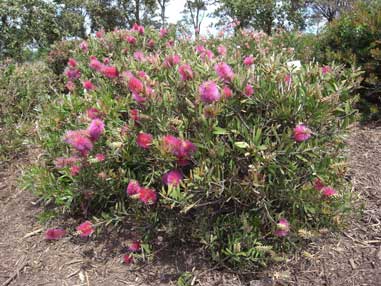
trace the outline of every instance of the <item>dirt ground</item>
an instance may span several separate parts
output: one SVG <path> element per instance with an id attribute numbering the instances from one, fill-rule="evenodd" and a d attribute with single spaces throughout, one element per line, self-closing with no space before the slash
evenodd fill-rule
<path id="1" fill-rule="evenodd" d="M 332 234 L 328 234 L 312 242 L 304 249 L 289 258 L 286 263 L 276 265 L 261 273 L 252 273 L 243 276 L 204 263 L 202 257 L 189 256 L 185 253 L 169 252 L 160 256 L 155 262 L 144 265 L 126 266 L 121 263 L 121 253 L 123 249 L 123 237 L 102 237 L 85 241 L 72 237 L 67 237 L 54 243 L 44 242 L 42 230 L 43 226 L 38 223 L 37 216 L 43 210 L 35 203 L 37 199 L 27 191 L 20 191 L 16 186 L 21 166 L 27 164 L 26 159 L 16 159 L 14 163 L 0 168 L 0 286 L 77 285 L 115 286 L 122 285 L 138 286 L 153 285 L 176 285 L 178 276 L 185 271 L 193 272 L 193 285 L 207 286 L 216 285 L 236 286 L 241 285 L 261 286 L 280 285 L 327 285 L 336 286 L 359 285 L 381 286 L 381 127 L 356 127 L 348 139 L 348 150 L 350 170 L 349 175 L 352 181 L 354 194 L 361 196 L 364 208 L 360 216 L 355 217 L 343 232 Z M 73 222 L 68 220 L 61 223 L 70 226 Z"/>

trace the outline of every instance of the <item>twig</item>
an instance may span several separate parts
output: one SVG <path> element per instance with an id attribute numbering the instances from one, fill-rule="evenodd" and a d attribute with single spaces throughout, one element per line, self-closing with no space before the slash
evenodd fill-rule
<path id="1" fill-rule="evenodd" d="M 43 228 L 39 228 L 41 229 L 38 229 L 29 233 L 28 233 L 22 238 L 24 239 L 35 235 L 43 231 Z"/>
<path id="2" fill-rule="evenodd" d="M 28 264 L 28 263 L 26 260 L 25 262 L 21 264 L 21 266 L 17 268 L 15 272 L 2 284 L 2 286 L 6 286 L 10 284 L 14 279 L 16 279 L 19 274 L 20 271 L 24 269 L 23 268 L 27 266 Z"/>

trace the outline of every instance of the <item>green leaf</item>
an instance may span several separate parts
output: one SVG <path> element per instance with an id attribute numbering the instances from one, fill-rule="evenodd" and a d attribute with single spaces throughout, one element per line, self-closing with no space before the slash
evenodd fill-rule
<path id="1" fill-rule="evenodd" d="M 250 145 L 246 142 L 238 141 L 240 142 L 235 142 L 234 145 L 239 148 L 244 149 L 248 148 Z"/>
<path id="2" fill-rule="evenodd" d="M 227 130 L 220 127 L 215 127 L 214 131 L 213 132 L 214 135 L 225 135 L 230 133 L 227 131 Z"/>

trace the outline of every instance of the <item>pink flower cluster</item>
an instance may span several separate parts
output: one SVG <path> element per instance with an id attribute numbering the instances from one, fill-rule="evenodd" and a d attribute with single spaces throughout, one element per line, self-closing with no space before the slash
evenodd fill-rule
<path id="1" fill-rule="evenodd" d="M 314 182 L 314 186 L 315 190 L 320 191 L 323 196 L 326 197 L 331 197 L 336 195 L 337 193 L 337 191 L 333 188 L 329 186 L 325 186 L 325 185 L 318 177 Z"/>
<path id="2" fill-rule="evenodd" d="M 127 81 L 128 88 L 132 94 L 133 99 L 139 104 L 143 104 L 148 98 L 153 96 L 154 95 L 154 91 L 152 88 L 146 81 L 148 78 L 147 74 L 143 72 L 139 72 L 137 77 L 134 76 L 131 72 L 127 71 L 123 73 L 123 76 Z M 145 82 L 143 84 L 142 78 Z"/>
<path id="3" fill-rule="evenodd" d="M 91 235 L 95 230 L 92 223 L 90 221 L 86 221 L 76 227 L 76 229 L 78 232 L 80 237 L 87 237 Z"/>
<path id="4" fill-rule="evenodd" d="M 66 231 L 64 229 L 60 228 L 51 228 L 47 229 L 44 235 L 45 240 L 58 240 L 62 238 L 66 235 Z"/>
<path id="5" fill-rule="evenodd" d="M 153 140 L 153 136 L 150 134 L 142 132 L 137 135 L 137 137 L 136 141 L 138 146 L 144 149 L 148 149 L 152 144 Z"/>
<path id="6" fill-rule="evenodd" d="M 116 67 L 107 65 L 99 61 L 95 56 L 91 56 L 90 59 L 89 67 L 94 70 L 101 73 L 102 74 L 106 77 L 111 79 L 116 78 L 119 76 L 119 73 Z M 108 62 L 108 60 L 105 61 Z"/>
<path id="7" fill-rule="evenodd" d="M 201 101 L 203 101 L 205 103 L 212 103 L 219 100 L 221 97 L 220 93 L 219 92 L 217 84 L 213 81 L 207 81 L 200 85 L 199 90 Z"/>
<path id="8" fill-rule="evenodd" d="M 171 67 L 179 64 L 181 60 L 181 57 L 179 55 L 175 54 L 176 55 L 170 55 L 166 57 L 163 63 L 164 67 L 169 68 Z"/>
<path id="9" fill-rule="evenodd" d="M 275 235 L 279 237 L 284 237 L 288 235 L 289 231 L 289 223 L 286 218 L 281 218 L 278 222 L 276 226 Z"/>
<path id="10" fill-rule="evenodd" d="M 234 76 L 234 73 L 231 67 L 227 64 L 223 62 L 220 63 L 216 64 L 215 67 L 214 67 L 217 74 L 220 78 L 222 80 L 226 82 L 231 82 Z"/>
<path id="11" fill-rule="evenodd" d="M 137 32 L 141 35 L 144 35 L 145 31 L 145 30 L 144 26 L 142 26 L 136 23 L 134 23 L 134 25 L 132 27 L 131 31 L 133 31 Z"/>
<path id="12" fill-rule="evenodd" d="M 214 53 L 210 50 L 205 48 L 204 46 L 200 45 L 198 46 L 196 46 L 196 52 L 200 55 L 201 59 L 205 61 L 208 60 L 210 61 L 211 60 L 214 58 Z"/>
<path id="13" fill-rule="evenodd" d="M 191 157 L 196 151 L 196 147 L 193 143 L 188 140 L 181 140 L 181 139 L 171 135 L 168 135 L 163 137 L 162 142 L 164 151 L 173 155 L 177 158 L 177 162 L 180 166 L 184 166 L 189 165 Z"/>
<path id="14" fill-rule="evenodd" d="M 165 185 L 172 186 L 178 186 L 183 178 L 183 175 L 181 171 L 177 170 L 173 170 L 168 172 L 163 175 L 162 180 Z"/>
<path id="15" fill-rule="evenodd" d="M 297 124 L 293 131 L 293 135 L 296 142 L 302 142 L 307 140 L 311 137 L 312 131 L 307 127 L 303 124 Z"/>
<path id="16" fill-rule="evenodd" d="M 93 148 L 93 144 L 97 141 L 104 132 L 105 128 L 104 122 L 101 119 L 97 118 L 100 113 L 97 109 L 93 108 L 87 111 L 89 117 L 94 118 L 91 122 L 86 130 L 70 130 L 65 133 L 63 141 L 67 143 L 73 147 L 78 153 L 71 157 L 65 158 L 61 157 L 56 159 L 54 163 L 57 168 L 70 167 L 70 171 L 72 176 L 77 176 L 81 170 L 81 166 L 79 163 L 88 156 L 90 152 Z M 99 162 L 104 160 L 105 156 L 102 154 L 97 154 L 95 159 Z M 80 155 L 82 158 L 81 160 Z"/>
<path id="17" fill-rule="evenodd" d="M 150 188 L 142 187 L 140 185 L 138 181 L 132 180 L 128 185 L 126 190 L 127 194 L 133 198 L 139 199 L 142 202 L 147 205 L 156 203 L 157 199 L 157 194 L 155 190 Z"/>
<path id="18" fill-rule="evenodd" d="M 193 73 L 191 66 L 187 64 L 182 64 L 184 65 L 179 66 L 178 71 L 180 75 L 181 80 L 184 81 L 192 80 L 194 76 Z"/>

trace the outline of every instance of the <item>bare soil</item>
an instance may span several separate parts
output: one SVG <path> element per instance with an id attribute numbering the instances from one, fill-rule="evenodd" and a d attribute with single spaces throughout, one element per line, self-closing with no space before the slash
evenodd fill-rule
<path id="1" fill-rule="evenodd" d="M 37 154 L 15 158 L 12 164 L 0 167 L 0 286 L 77 285 L 115 286 L 120 285 L 176 285 L 178 277 L 185 271 L 193 273 L 193 285 L 207 286 L 216 285 L 236 286 L 241 285 L 263 286 L 276 285 L 324 285 L 328 286 L 353 285 L 381 286 L 381 127 L 355 127 L 348 139 L 349 173 L 353 186 L 352 192 L 362 198 L 356 208 L 360 209 L 363 202 L 363 210 L 351 220 L 349 225 L 341 232 L 327 234 L 313 241 L 304 249 L 290 257 L 287 262 L 276 265 L 260 273 L 233 274 L 230 270 L 211 266 L 195 248 L 192 255 L 173 249 L 164 249 L 155 261 L 142 265 L 125 266 L 120 261 L 125 246 L 125 235 L 98 237 L 94 239 L 84 240 L 69 236 L 59 241 L 52 243 L 43 240 L 44 225 L 40 224 L 37 218 L 42 211 L 41 207 L 34 203 L 38 200 L 30 192 L 18 190 L 17 185 L 21 167 L 38 158 Z M 69 219 L 58 222 L 62 226 L 72 228 L 78 223 Z"/>

